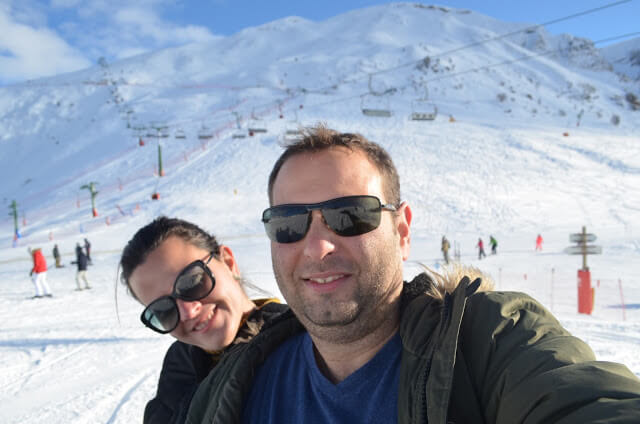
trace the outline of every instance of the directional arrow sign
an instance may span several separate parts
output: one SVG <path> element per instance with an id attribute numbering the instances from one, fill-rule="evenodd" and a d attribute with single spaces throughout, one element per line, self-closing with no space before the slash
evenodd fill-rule
<path id="1" fill-rule="evenodd" d="M 575 234 L 570 234 L 570 242 L 582 243 L 585 242 L 592 242 L 596 240 L 596 235 L 591 233 L 584 234 L 582 233 L 573 233 Z"/>
<path id="2" fill-rule="evenodd" d="M 600 246 L 590 245 L 585 247 L 581 246 L 570 246 L 565 249 L 565 253 L 570 254 L 576 255 L 580 255 L 584 253 L 589 254 L 602 254 L 602 247 Z"/>

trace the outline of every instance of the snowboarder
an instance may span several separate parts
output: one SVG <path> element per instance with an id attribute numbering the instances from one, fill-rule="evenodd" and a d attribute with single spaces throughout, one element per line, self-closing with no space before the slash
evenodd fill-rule
<path id="1" fill-rule="evenodd" d="M 449 264 L 449 258 L 448 251 L 450 247 L 450 243 L 449 242 L 443 234 L 441 245 L 441 250 L 443 253 L 444 260 L 446 264 Z"/>
<path id="2" fill-rule="evenodd" d="M 535 250 L 538 251 L 542 251 L 543 238 L 542 237 L 539 233 L 536 239 L 536 245 Z"/>
<path id="3" fill-rule="evenodd" d="M 483 258 L 481 257 L 486 257 L 486 254 L 485 254 L 483 241 L 480 237 L 479 239 L 476 247 L 478 248 L 478 259 L 480 260 Z"/>
<path id="4" fill-rule="evenodd" d="M 40 248 L 33 249 L 28 248 L 29 253 L 32 255 L 33 263 L 33 267 L 30 273 L 36 292 L 34 298 L 40 298 L 44 296 L 48 297 L 52 297 L 51 291 L 46 278 L 47 267 L 45 258 Z"/>
<path id="5" fill-rule="evenodd" d="M 62 266 L 61 262 L 61 258 L 58 246 L 59 245 L 55 244 L 53 250 L 53 258 L 54 256 L 55 264 L 56 268 L 61 268 Z"/>
<path id="6" fill-rule="evenodd" d="M 86 253 L 86 256 L 89 264 L 91 265 L 92 263 L 91 255 L 90 254 L 91 244 L 86 237 L 84 240 L 84 245 Z"/>
<path id="7" fill-rule="evenodd" d="M 88 259 L 81 247 L 80 249 L 76 249 L 77 259 L 76 257 L 77 271 L 76 278 L 77 290 L 84 290 L 81 284 L 81 280 L 83 280 L 85 285 L 84 289 L 90 289 L 91 287 L 88 281 L 87 276 L 87 269 Z"/>
<path id="8" fill-rule="evenodd" d="M 498 243 L 496 239 L 491 235 L 490 238 L 491 254 L 494 255 L 497 253 L 497 247 Z"/>

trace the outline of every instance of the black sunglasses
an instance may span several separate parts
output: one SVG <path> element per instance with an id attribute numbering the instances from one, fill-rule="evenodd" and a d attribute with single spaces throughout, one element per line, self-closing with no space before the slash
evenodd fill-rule
<path id="1" fill-rule="evenodd" d="M 215 279 L 208 266 L 207 266 L 214 254 L 212 251 L 206 261 L 198 260 L 192 262 L 183 269 L 175 280 L 172 294 L 160 297 L 156 299 L 147 306 L 142 313 L 140 318 L 144 325 L 157 332 L 163 334 L 173 331 L 178 325 L 180 321 L 180 315 L 178 306 L 176 300 L 193 301 L 199 300 L 209 295 L 215 286 Z"/>
<path id="2" fill-rule="evenodd" d="M 397 211 L 396 207 L 391 204 L 382 204 L 378 197 L 366 195 L 359 195 L 336 198 L 323 202 L 311 204 L 286 204 L 270 207 L 263 212 L 262 218 L 269 240 L 280 243 L 292 243 L 302 240 L 308 232 L 312 219 L 312 210 L 320 210 L 324 221 L 330 229 L 338 235 L 347 237 L 361 235 L 376 229 L 380 224 L 382 210 Z"/>

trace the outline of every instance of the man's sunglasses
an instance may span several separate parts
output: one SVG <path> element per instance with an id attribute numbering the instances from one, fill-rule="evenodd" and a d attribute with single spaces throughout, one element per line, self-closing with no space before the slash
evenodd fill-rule
<path id="1" fill-rule="evenodd" d="M 180 321 L 180 315 L 177 300 L 192 301 L 200 300 L 209 295 L 215 286 L 215 279 L 208 266 L 207 266 L 214 254 L 212 251 L 206 261 L 196 260 L 185 267 L 179 274 L 174 283 L 172 294 L 160 297 L 156 299 L 147 306 L 142 313 L 140 318 L 144 325 L 157 332 L 163 334 L 169 333 L 177 327 Z"/>
<path id="2" fill-rule="evenodd" d="M 336 198 L 323 202 L 311 204 L 286 204 L 270 207 L 263 212 L 262 218 L 269 240 L 280 243 L 292 243 L 302 240 L 308 232 L 312 219 L 312 210 L 320 210 L 325 223 L 336 234 L 347 237 L 361 235 L 376 229 L 380 224 L 382 210 L 397 211 L 396 207 L 391 204 L 382 204 L 378 197 L 366 195 L 360 195 Z"/>

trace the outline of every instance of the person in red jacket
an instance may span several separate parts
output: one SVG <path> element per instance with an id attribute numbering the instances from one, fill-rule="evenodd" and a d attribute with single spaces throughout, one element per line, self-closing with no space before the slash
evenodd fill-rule
<path id="1" fill-rule="evenodd" d="M 39 298 L 44 296 L 48 297 L 52 297 L 51 291 L 46 279 L 47 264 L 40 248 L 32 249 L 30 248 L 27 250 L 31 253 L 33 261 L 33 267 L 30 273 L 36 292 L 34 298 Z"/>
<path id="2" fill-rule="evenodd" d="M 542 251 L 543 238 L 542 237 L 539 233 L 536 239 L 536 245 L 535 250 L 538 251 Z"/>
<path id="3" fill-rule="evenodd" d="M 482 239 L 480 237 L 476 246 L 478 249 L 478 259 L 480 260 L 483 258 L 481 257 L 486 257 L 486 255 L 484 249 L 484 244 Z"/>

